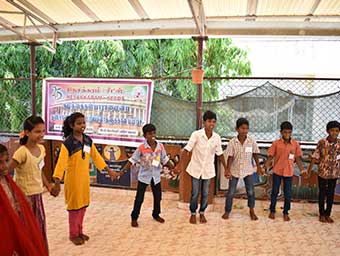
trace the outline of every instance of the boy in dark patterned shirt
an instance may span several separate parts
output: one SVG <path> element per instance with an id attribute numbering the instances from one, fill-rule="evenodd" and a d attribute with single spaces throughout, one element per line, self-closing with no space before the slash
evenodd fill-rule
<path id="1" fill-rule="evenodd" d="M 336 121 L 332 121 L 327 124 L 326 130 L 327 128 L 328 137 L 322 139 L 318 142 L 317 147 L 314 153 L 313 153 L 311 162 L 308 169 L 308 173 L 310 173 L 315 162 L 318 161 L 319 163 L 318 179 L 319 187 L 319 221 L 322 222 L 334 223 L 333 219 L 330 217 L 334 198 L 335 186 L 340 174 L 340 139 L 338 139 L 339 134 L 340 130 L 340 123 Z M 326 199 L 327 205 L 325 210 L 325 197 Z"/>

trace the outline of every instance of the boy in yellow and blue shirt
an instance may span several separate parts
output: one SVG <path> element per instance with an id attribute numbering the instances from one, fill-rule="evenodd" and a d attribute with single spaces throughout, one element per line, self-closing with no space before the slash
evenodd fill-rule
<path id="1" fill-rule="evenodd" d="M 138 147 L 121 172 L 122 173 L 132 165 L 130 164 L 139 164 L 140 166 L 138 177 L 137 193 L 135 198 L 133 210 L 131 214 L 131 227 L 138 227 L 138 222 L 137 222 L 142 204 L 144 200 L 144 196 L 147 186 L 150 184 L 154 199 L 153 211 L 152 215 L 155 220 L 161 223 L 166 221 L 158 215 L 161 213 L 161 178 L 160 174 L 162 165 L 166 165 L 172 169 L 174 168 L 167 155 L 163 144 L 157 141 L 156 140 L 156 127 L 152 124 L 147 124 L 143 126 L 143 133 L 146 141 Z"/>

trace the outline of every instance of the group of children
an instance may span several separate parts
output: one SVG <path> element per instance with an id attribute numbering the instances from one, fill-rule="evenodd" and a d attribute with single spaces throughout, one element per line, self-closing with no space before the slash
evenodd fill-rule
<path id="1" fill-rule="evenodd" d="M 214 155 L 218 156 L 225 170 L 225 177 L 230 180 L 228 190 L 226 194 L 225 209 L 222 219 L 228 219 L 232 210 L 233 200 L 239 178 L 244 180 L 248 201 L 249 212 L 251 220 L 257 220 L 258 218 L 255 213 L 254 172 L 262 175 L 272 167 L 272 187 L 269 219 L 275 219 L 276 205 L 281 184 L 283 180 L 284 203 L 283 212 L 283 221 L 290 221 L 289 212 L 291 205 L 293 174 L 295 161 L 300 170 L 300 174 L 306 178 L 310 176 L 315 161 L 319 162 L 318 180 L 319 186 L 319 221 L 333 223 L 334 221 L 330 216 L 333 203 L 336 183 L 340 175 L 340 142 L 338 138 L 340 130 L 340 123 L 336 121 L 331 121 L 327 124 L 326 129 L 328 136 L 318 142 L 317 147 L 307 170 L 304 169 L 302 162 L 302 151 L 298 142 L 292 138 L 293 125 L 287 121 L 283 122 L 280 127 L 281 138 L 273 142 L 268 151 L 268 158 L 263 167 L 260 164 L 257 154 L 260 152 L 255 139 L 249 136 L 249 121 L 244 118 L 239 118 L 236 123 L 236 130 L 238 135 L 229 141 L 226 152 L 227 164 L 222 156 L 221 140 L 219 136 L 213 132 L 217 118 L 215 113 L 208 111 L 203 115 L 204 128 L 193 133 L 183 151 L 181 159 L 185 161 L 192 150 L 192 154 L 190 162 L 186 170 L 191 175 L 192 183 L 190 206 L 191 215 L 189 222 L 195 225 L 196 221 L 197 200 L 200 182 L 202 187 L 200 213 L 200 222 L 205 223 L 204 211 L 207 207 L 209 186 L 209 180 L 215 176 L 214 165 Z"/>
<path id="2" fill-rule="evenodd" d="M 138 219 L 147 186 L 151 185 L 154 201 L 152 216 L 157 222 L 164 223 L 165 221 L 161 216 L 161 166 L 166 165 L 178 175 L 189 161 L 186 171 L 191 176 L 190 223 L 196 224 L 196 214 L 198 207 L 198 198 L 201 190 L 199 217 L 200 223 L 206 223 L 205 213 L 208 203 L 209 186 L 211 178 L 215 177 L 215 155 L 217 155 L 225 170 L 224 174 L 229 181 L 229 188 L 226 196 L 225 211 L 222 218 L 229 219 L 232 208 L 233 200 L 239 178 L 244 180 L 248 199 L 249 212 L 251 220 L 259 219 L 255 214 L 254 171 L 261 175 L 273 165 L 272 188 L 269 218 L 274 219 L 277 199 L 282 179 L 283 180 L 284 202 L 283 217 L 286 222 L 290 220 L 288 213 L 290 209 L 292 184 L 294 172 L 293 164 L 296 162 L 303 176 L 309 175 L 315 162 L 319 161 L 319 210 L 321 222 L 332 222 L 331 213 L 336 183 L 340 173 L 340 143 L 339 137 L 340 125 L 337 121 L 332 121 L 327 124 L 328 137 L 320 140 L 307 171 L 303 167 L 301 158 L 302 153 L 299 143 L 292 138 L 293 125 L 288 122 L 281 123 L 281 138 L 273 142 L 268 151 L 268 159 L 262 168 L 258 157 L 259 149 L 255 139 L 249 136 L 249 122 L 244 118 L 238 119 L 236 123 L 237 136 L 228 143 L 225 160 L 223 153 L 221 138 L 214 130 L 217 119 L 216 114 L 207 110 L 203 115 L 204 127 L 200 130 L 193 132 L 181 155 L 182 164 L 174 167 L 167 155 L 163 144 L 156 140 L 156 126 L 147 123 L 143 128 L 145 142 L 138 147 L 121 172 L 122 173 L 133 164 L 139 164 L 137 191 L 131 216 L 131 227 L 138 227 Z M 69 238 L 77 246 L 90 239 L 83 231 L 83 222 L 85 213 L 90 201 L 90 189 L 89 162 L 91 158 L 99 171 L 106 170 L 111 179 L 117 179 L 121 174 L 110 169 L 106 164 L 90 137 L 84 133 L 86 127 L 84 114 L 77 112 L 67 117 L 63 125 L 64 140 L 53 176 L 55 182 L 52 186 L 41 171 L 44 166 L 45 148 L 40 144 L 43 140 L 45 129 L 44 121 L 39 117 L 33 115 L 24 121 L 24 130 L 20 138 L 20 146 L 10 161 L 6 147 L 0 144 L 0 222 L 5 231 L 1 233 L 0 252 L 15 252 L 21 255 L 48 255 L 48 246 L 46 232 L 46 223 L 42 195 L 44 185 L 53 197 L 60 194 L 60 182 L 64 180 L 64 192 L 69 218 Z M 14 170 L 14 182 L 8 172 Z M 327 204 L 325 210 L 325 197 Z"/>

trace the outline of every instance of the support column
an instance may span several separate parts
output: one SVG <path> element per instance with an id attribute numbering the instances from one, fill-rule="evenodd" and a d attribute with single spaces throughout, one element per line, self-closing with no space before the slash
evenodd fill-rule
<path id="1" fill-rule="evenodd" d="M 179 190 L 180 198 L 179 207 L 181 208 L 188 209 L 188 203 L 190 202 L 191 192 L 191 176 L 185 171 L 188 163 L 183 162 L 185 161 L 180 161 L 179 165 L 181 165 L 180 169 L 183 170 L 180 175 L 180 179 Z M 203 80 L 201 84 L 196 84 L 197 88 L 196 114 L 196 128 L 197 130 L 202 128 L 202 122 L 203 100 Z M 198 37 L 194 37 L 193 40 L 197 41 L 198 46 L 197 65 L 197 69 L 203 69 L 203 44 L 207 37 L 202 36 Z M 209 191 L 209 196 L 208 200 L 209 204 L 213 203 L 214 194 L 215 190 L 215 179 L 211 179 Z M 199 201 L 200 203 L 200 198 Z"/>
<path id="2" fill-rule="evenodd" d="M 197 92 L 196 111 L 196 128 L 197 130 L 201 128 L 202 126 L 202 119 L 203 99 L 203 83 L 195 85 L 197 86 Z M 204 37 L 197 37 L 199 38 L 194 38 L 194 40 L 197 40 L 198 47 L 197 64 L 197 69 L 198 69 L 202 70 L 203 54 L 203 49 Z"/>
<path id="3" fill-rule="evenodd" d="M 36 115 L 36 77 L 35 60 L 35 50 L 36 44 L 29 44 L 30 48 L 30 71 L 31 89 L 31 103 L 32 115 Z"/>

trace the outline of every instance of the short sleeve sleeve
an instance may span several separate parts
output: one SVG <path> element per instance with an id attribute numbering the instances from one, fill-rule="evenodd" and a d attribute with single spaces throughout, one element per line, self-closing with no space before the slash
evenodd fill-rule
<path id="1" fill-rule="evenodd" d="M 167 156 L 166 151 L 163 145 L 162 146 L 161 155 L 161 159 L 160 159 L 162 164 L 164 165 L 169 161 L 169 157 Z"/>
<path id="2" fill-rule="evenodd" d="M 216 145 L 215 153 L 218 157 L 219 156 L 223 154 L 222 146 L 222 142 L 220 137 L 218 137 Z"/>
<path id="3" fill-rule="evenodd" d="M 197 132 L 193 132 L 191 135 L 189 140 L 187 144 L 184 148 L 186 150 L 190 152 L 191 152 L 195 145 L 197 141 Z"/>
<path id="4" fill-rule="evenodd" d="M 260 151 L 257 143 L 256 140 L 253 140 L 252 151 L 253 153 L 258 154 L 260 153 Z"/>
<path id="5" fill-rule="evenodd" d="M 19 164 L 21 164 L 25 162 L 26 162 L 27 155 L 23 147 L 22 145 L 17 151 L 16 150 L 12 158 L 14 160 Z"/>
<path id="6" fill-rule="evenodd" d="M 296 146 L 296 157 L 300 157 L 304 154 L 303 153 L 301 149 L 300 145 L 297 141 Z"/>
<path id="7" fill-rule="evenodd" d="M 319 160 L 321 156 L 320 154 L 321 154 L 322 145 L 322 141 L 319 141 L 315 150 L 312 155 L 312 158 Z"/>
<path id="8" fill-rule="evenodd" d="M 134 152 L 132 156 L 129 158 L 129 162 L 131 162 L 133 164 L 140 163 L 141 152 L 140 151 L 138 147 Z"/>
<path id="9" fill-rule="evenodd" d="M 269 156 L 274 157 L 276 153 L 276 149 L 277 145 L 276 147 L 276 142 L 273 142 L 271 146 L 268 150 L 268 152 L 267 152 Z"/>
<path id="10" fill-rule="evenodd" d="M 227 156 L 234 156 L 235 152 L 234 147 L 234 143 L 231 141 L 230 141 L 227 146 L 226 153 Z"/>

